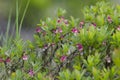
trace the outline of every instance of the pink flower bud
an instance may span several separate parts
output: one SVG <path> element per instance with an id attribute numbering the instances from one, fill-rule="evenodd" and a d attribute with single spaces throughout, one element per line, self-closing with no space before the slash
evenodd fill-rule
<path id="1" fill-rule="evenodd" d="M 44 46 L 44 49 L 47 49 L 48 47 L 48 45 L 46 43 Z"/>
<path id="2" fill-rule="evenodd" d="M 55 44 L 55 43 L 51 43 L 51 44 L 54 48 Z"/>
<path id="3" fill-rule="evenodd" d="M 67 24 L 68 24 L 68 20 L 64 20 L 64 23 Z"/>
<path id="4" fill-rule="evenodd" d="M 109 23 L 112 23 L 112 20 L 110 16 L 108 16 L 107 19 Z"/>
<path id="5" fill-rule="evenodd" d="M 63 32 L 61 28 L 60 27 L 57 29 L 59 33 L 62 33 Z"/>
<path id="6" fill-rule="evenodd" d="M 59 32 L 57 31 L 59 30 L 55 29 L 54 28 L 53 33 L 57 34 Z"/>
<path id="7" fill-rule="evenodd" d="M 34 71 L 33 70 L 29 70 L 29 73 L 28 73 L 32 78 L 34 75 Z"/>
<path id="8" fill-rule="evenodd" d="M 67 56 L 61 56 L 60 61 L 63 62 L 67 59 Z"/>
<path id="9" fill-rule="evenodd" d="M 83 50 L 83 46 L 81 44 L 77 44 L 76 46 L 80 52 L 81 51 Z"/>
<path id="10" fill-rule="evenodd" d="M 79 33 L 79 30 L 78 29 L 74 27 L 71 31 L 74 33 Z"/>
<path id="11" fill-rule="evenodd" d="M 22 59 L 26 61 L 27 59 L 28 61 L 28 56 L 27 55 L 23 55 Z"/>
<path id="12" fill-rule="evenodd" d="M 82 20 L 80 23 L 80 28 L 82 28 L 84 24 L 84 22 Z"/>
<path id="13" fill-rule="evenodd" d="M 116 30 L 120 31 L 120 26 L 116 28 L 118 29 Z"/>
<path id="14" fill-rule="evenodd" d="M 57 23 L 60 23 L 62 21 L 59 19 L 58 18 Z"/>
<path id="15" fill-rule="evenodd" d="M 8 63 L 12 60 L 9 58 L 9 57 L 4 61 Z"/>
<path id="16" fill-rule="evenodd" d="M 96 29 L 97 24 L 96 26 L 96 23 L 92 23 L 92 24 Z"/>
<path id="17" fill-rule="evenodd" d="M 61 21 L 65 20 L 64 16 L 62 16 L 60 17 Z"/>
<path id="18" fill-rule="evenodd" d="M 82 21 L 81 20 L 80 25 L 84 25 L 84 21 Z"/>
<path id="19" fill-rule="evenodd" d="M 40 27 L 37 27 L 36 30 L 37 33 L 41 32 L 41 31 Z"/>
<path id="20" fill-rule="evenodd" d="M 64 39 L 64 36 L 62 35 L 61 34 L 60 39 Z"/>

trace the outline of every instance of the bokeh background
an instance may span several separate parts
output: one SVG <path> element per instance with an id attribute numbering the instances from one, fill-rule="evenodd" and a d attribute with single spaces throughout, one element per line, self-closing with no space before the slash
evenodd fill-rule
<path id="1" fill-rule="evenodd" d="M 72 16 L 76 18 L 80 18 L 81 21 L 83 18 L 82 9 L 86 6 L 93 5 L 97 2 L 102 0 L 31 0 L 30 4 L 27 11 L 23 24 L 22 30 L 21 33 L 21 37 L 25 40 L 30 39 L 28 40 L 32 40 L 33 38 L 32 36 L 34 32 L 36 25 L 39 23 L 40 19 L 45 19 L 47 17 L 54 17 L 56 14 L 56 12 L 58 8 L 62 8 L 66 10 L 67 12 L 66 18 L 67 17 Z M 8 16 L 11 9 L 12 9 L 12 15 L 11 30 L 14 25 L 15 19 L 15 1 L 17 0 L 0 0 L 0 34 L 3 33 L 3 35 L 6 31 L 6 28 L 8 20 Z M 20 19 L 22 15 L 26 5 L 28 1 L 29 0 L 19 0 L 19 9 L 20 7 L 19 14 Z M 114 4 L 115 4 L 115 5 L 120 3 L 120 0 L 105 0 L 110 2 Z"/>

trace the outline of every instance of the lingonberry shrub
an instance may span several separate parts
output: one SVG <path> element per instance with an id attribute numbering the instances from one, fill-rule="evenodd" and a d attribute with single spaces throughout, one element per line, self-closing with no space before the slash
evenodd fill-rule
<path id="1" fill-rule="evenodd" d="M 120 18 L 119 20 L 120 7 L 119 5 L 115 6 L 114 6 L 109 3 L 104 2 L 100 2 L 95 5 L 96 6 L 85 7 L 83 11 L 84 15 L 84 20 L 80 21 L 71 17 L 67 20 L 64 15 L 60 15 L 65 12 L 65 11 L 60 9 L 58 14 L 61 14 L 56 18 L 52 19 L 48 18 L 44 21 L 41 20 L 40 24 L 37 25 L 40 26 L 41 32 L 42 33 L 38 33 L 36 32 L 35 36 L 34 34 L 35 40 L 34 42 L 37 47 L 38 48 L 42 50 L 40 54 L 41 54 L 42 61 L 43 63 L 41 69 L 46 69 L 48 72 L 47 76 L 48 75 L 53 76 L 51 77 L 57 78 L 61 80 L 65 78 L 67 78 L 65 80 L 73 79 L 71 78 L 73 77 L 71 73 L 72 71 L 74 74 L 74 70 L 79 70 L 77 71 L 83 73 L 82 78 L 80 77 L 72 78 L 77 80 L 81 79 L 82 80 L 88 79 L 93 80 L 106 80 L 110 79 L 112 80 L 116 79 L 120 79 L 118 75 L 120 76 L 119 71 L 115 70 L 120 67 L 116 66 L 116 64 L 118 64 L 114 58 L 112 56 L 118 55 L 120 53 L 116 53 L 113 51 L 119 48 L 120 40 L 119 32 Z M 53 47 L 52 43 L 53 44 L 55 45 Z M 120 60 L 117 57 L 118 61 Z M 68 69 L 67 71 L 66 73 L 66 69 Z M 47 47 L 44 46 L 48 45 L 47 46 Z"/>
<path id="2" fill-rule="evenodd" d="M 62 9 L 58 9 L 57 17 L 52 18 L 48 18 L 44 20 L 40 20 L 40 22 L 35 30 L 34 38 L 34 42 L 28 41 L 25 42 L 20 39 L 21 40 L 13 40 L 11 45 L 7 51 L 5 47 L 1 47 L 0 65 L 1 65 L 1 76 L 0 74 L 1 79 L 8 79 L 15 80 L 13 79 L 22 80 L 20 79 L 27 80 L 119 80 L 120 78 L 120 45 L 120 7 L 119 5 L 113 6 L 112 4 L 105 2 L 100 2 L 95 5 L 96 6 L 85 7 L 83 11 L 84 15 L 84 19 L 81 21 L 78 19 L 72 18 L 74 17 L 66 18 L 65 15 L 66 11 Z"/>

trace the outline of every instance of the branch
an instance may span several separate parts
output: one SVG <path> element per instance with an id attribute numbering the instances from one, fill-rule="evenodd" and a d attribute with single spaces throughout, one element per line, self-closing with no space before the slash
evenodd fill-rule
<path id="1" fill-rule="evenodd" d="M 76 50 L 68 56 L 66 60 L 67 61 L 62 62 L 61 64 L 57 66 L 48 73 L 47 75 L 55 76 L 58 75 L 58 74 L 60 71 L 64 66 L 65 65 L 68 63 L 70 62 L 68 61 L 72 61 L 76 55 L 78 55 L 76 52 L 78 51 Z"/>

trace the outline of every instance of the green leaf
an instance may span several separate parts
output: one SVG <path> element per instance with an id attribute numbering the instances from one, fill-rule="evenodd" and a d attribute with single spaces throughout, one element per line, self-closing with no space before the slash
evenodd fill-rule
<path id="1" fill-rule="evenodd" d="M 61 8 L 59 8 L 58 11 L 57 16 L 58 14 L 58 18 L 59 17 L 63 16 L 66 12 L 67 11 Z"/>

